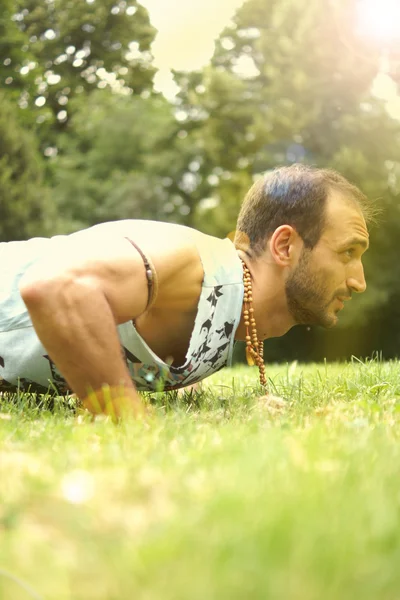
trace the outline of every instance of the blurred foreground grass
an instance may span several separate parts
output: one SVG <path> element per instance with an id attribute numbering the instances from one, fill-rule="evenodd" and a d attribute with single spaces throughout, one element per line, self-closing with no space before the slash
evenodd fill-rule
<path id="1" fill-rule="evenodd" d="M 309 600 L 400 599 L 400 363 L 375 362 L 340 365 L 291 365 L 268 368 L 274 392 L 287 400 L 284 407 L 271 407 L 257 400 L 257 370 L 244 367 L 222 371 L 205 382 L 207 386 L 199 393 L 153 395 L 156 411 L 148 424 L 131 422 L 116 426 L 106 420 L 77 416 L 61 400 L 52 412 L 37 409 L 23 396 L 13 403 L 0 399 L 0 600 L 39 598 L 62 600 L 241 600 L 256 599 Z"/>

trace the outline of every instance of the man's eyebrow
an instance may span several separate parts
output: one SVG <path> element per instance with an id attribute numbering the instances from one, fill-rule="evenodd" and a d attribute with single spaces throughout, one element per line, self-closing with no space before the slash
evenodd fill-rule
<path id="1" fill-rule="evenodd" d="M 368 241 L 364 238 L 357 237 L 353 237 L 345 242 L 345 244 L 343 245 L 347 246 L 345 247 L 358 245 L 361 246 L 364 250 L 368 250 L 369 245 Z"/>

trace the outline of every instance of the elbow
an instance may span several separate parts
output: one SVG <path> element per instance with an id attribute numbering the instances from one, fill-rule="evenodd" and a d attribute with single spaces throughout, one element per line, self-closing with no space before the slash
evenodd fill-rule
<path id="1" fill-rule="evenodd" d="M 28 309 L 38 307 L 44 304 L 51 304 L 53 300 L 59 297 L 69 283 L 71 283 L 71 278 L 66 274 L 50 276 L 46 278 L 38 276 L 32 273 L 27 272 L 22 278 L 19 284 L 19 291 L 21 297 Z"/>
<path id="2" fill-rule="evenodd" d="M 35 280 L 34 278 L 24 276 L 21 280 L 19 284 L 19 291 L 20 295 L 26 306 L 31 306 L 37 304 L 46 294 L 44 289 L 49 287 L 46 283 L 39 279 Z"/>
<path id="3" fill-rule="evenodd" d="M 77 274 L 71 271 L 66 271 L 44 278 L 29 274 L 24 275 L 19 284 L 19 291 L 22 299 L 29 310 L 45 308 L 49 311 L 52 306 L 55 311 L 59 307 L 69 307 L 84 300 L 92 296 L 94 292 L 98 292 L 98 287 L 91 278 L 77 276 Z"/>

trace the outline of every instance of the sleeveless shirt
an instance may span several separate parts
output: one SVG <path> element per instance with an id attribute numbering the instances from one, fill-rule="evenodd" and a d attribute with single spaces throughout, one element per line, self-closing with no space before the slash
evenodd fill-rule
<path id="1" fill-rule="evenodd" d="M 244 292 L 242 266 L 234 246 L 229 239 L 218 239 L 181 225 L 153 222 L 154 226 L 159 228 L 161 234 L 172 235 L 177 227 L 194 242 L 203 266 L 204 276 L 193 329 L 184 365 L 179 366 L 169 365 L 160 359 L 151 349 L 137 331 L 132 320 L 117 326 L 122 348 L 121 349 L 133 381 L 139 391 L 159 391 L 177 389 L 202 380 L 223 367 L 231 364 L 235 333 L 240 319 Z M 91 235 L 99 236 L 116 235 L 129 236 L 129 220 L 101 224 L 67 236 L 57 236 L 50 238 L 36 238 L 26 241 L 0 243 L 0 391 L 22 391 L 26 392 L 67 394 L 72 391 L 36 335 L 28 312 L 19 292 L 19 281 L 29 267 L 50 253 L 55 255 L 64 251 L 65 240 L 74 236 L 86 235 L 89 244 Z"/>

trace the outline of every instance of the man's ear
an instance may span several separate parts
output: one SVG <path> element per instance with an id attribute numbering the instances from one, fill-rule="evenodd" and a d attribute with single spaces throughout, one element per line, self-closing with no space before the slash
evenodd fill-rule
<path id="1" fill-rule="evenodd" d="M 290 266 L 293 262 L 297 260 L 297 257 L 303 246 L 303 241 L 295 229 L 289 225 L 282 225 L 274 231 L 268 243 L 271 255 L 276 263 L 281 266 Z"/>

